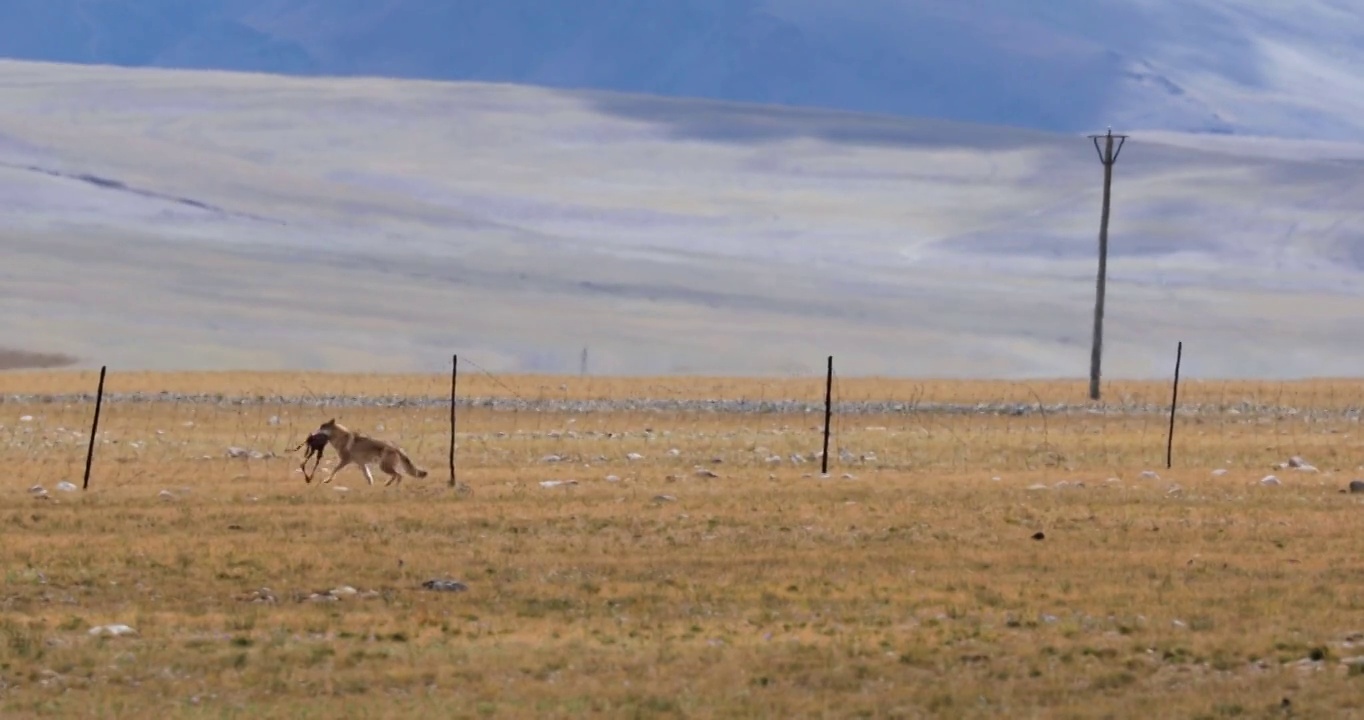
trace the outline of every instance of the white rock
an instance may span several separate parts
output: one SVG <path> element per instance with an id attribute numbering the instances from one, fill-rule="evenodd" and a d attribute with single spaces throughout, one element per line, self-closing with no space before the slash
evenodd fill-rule
<path id="1" fill-rule="evenodd" d="M 32 422 L 34 418 L 30 415 L 25 415 L 18 418 L 22 422 Z"/>
<path id="2" fill-rule="evenodd" d="M 578 484 L 576 480 L 546 480 L 539 483 L 540 486 L 546 488 L 551 488 L 563 486 L 572 486 Z"/>
<path id="3" fill-rule="evenodd" d="M 1142 479 L 1159 479 L 1160 476 L 1155 471 L 1147 470 L 1140 473 L 1139 477 Z"/>
<path id="4" fill-rule="evenodd" d="M 561 462 L 562 458 L 557 455 L 547 455 L 541 459 L 541 463 L 556 463 Z"/>
<path id="5" fill-rule="evenodd" d="M 163 490 L 158 493 L 158 497 L 164 500 L 175 500 L 175 495 L 168 490 Z"/>
<path id="6" fill-rule="evenodd" d="M 46 494 L 46 489 L 41 485 L 34 485 L 29 488 L 28 492 L 35 495 L 40 494 Z"/>
<path id="7" fill-rule="evenodd" d="M 1281 485 L 1281 481 L 1274 475 L 1268 475 L 1260 480 L 1260 484 L 1264 486 L 1276 486 Z"/>
<path id="8" fill-rule="evenodd" d="M 639 453 L 632 452 L 627 454 L 627 459 L 631 461 L 635 461 L 644 459 L 643 455 Z"/>
<path id="9" fill-rule="evenodd" d="M 60 481 L 55 487 L 57 490 L 65 492 L 73 492 L 79 489 L 76 485 L 67 481 Z"/>
<path id="10" fill-rule="evenodd" d="M 1228 472 L 1228 470 L 1224 468 L 1220 468 L 1212 471 L 1211 475 L 1214 477 L 1218 477 L 1225 476 Z"/>
<path id="11" fill-rule="evenodd" d="M 1034 484 L 1029 486 L 1028 486 L 1027 490 L 1034 491 L 1049 490 L 1050 488 L 1043 484 Z"/>
<path id="12" fill-rule="evenodd" d="M 130 635 L 136 635 L 137 631 L 128 625 L 122 624 L 112 624 L 92 627 L 88 632 L 93 636 L 110 636 L 114 637 Z"/>
<path id="13" fill-rule="evenodd" d="M 612 482 L 613 483 L 621 481 L 621 478 L 615 475 L 609 475 L 604 479 L 608 482 Z"/>

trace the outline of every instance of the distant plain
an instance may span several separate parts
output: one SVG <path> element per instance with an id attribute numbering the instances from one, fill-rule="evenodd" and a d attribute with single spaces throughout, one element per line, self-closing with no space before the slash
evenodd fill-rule
<path id="1" fill-rule="evenodd" d="M 777 107 L 474 83 L 309 78 L 2 62 L 0 66 L 0 210 L 8 219 L 0 233 L 0 332 L 9 348 L 72 355 L 83 365 L 141 369 L 280 369 L 396 372 L 437 370 L 456 352 L 492 372 L 578 372 L 585 347 L 589 373 L 810 376 L 833 353 L 843 374 L 1017 378 L 1081 376 L 1087 367 L 1101 172 L 1089 139 L 1016 129 Z M 1284 377 L 1353 375 L 1364 343 L 1359 216 L 1364 150 L 1352 145 L 1143 133 L 1137 129 L 1116 168 L 1105 366 L 1111 378 L 1167 376 L 1176 341 L 1185 341 L 1189 377 Z"/>

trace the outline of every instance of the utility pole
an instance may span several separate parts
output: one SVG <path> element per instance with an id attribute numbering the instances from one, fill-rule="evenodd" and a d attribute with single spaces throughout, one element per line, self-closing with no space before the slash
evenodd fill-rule
<path id="1" fill-rule="evenodd" d="M 1100 371 L 1102 352 L 1102 342 L 1108 246 L 1108 231 L 1113 167 L 1128 136 L 1113 134 L 1109 126 L 1106 135 L 1090 135 L 1104 169 L 1104 178 L 1101 221 L 1099 236 L 1099 251 L 1091 358 L 1089 395 L 1091 400 L 1100 400 Z M 1100 139 L 1104 141 L 1101 148 Z"/>

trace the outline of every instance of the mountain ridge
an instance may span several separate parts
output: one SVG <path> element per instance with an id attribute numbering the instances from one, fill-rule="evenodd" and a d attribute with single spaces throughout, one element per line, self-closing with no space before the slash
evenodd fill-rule
<path id="1" fill-rule="evenodd" d="M 863 0 L 854 4 L 826 0 L 659 0 L 645 5 L 629 0 L 584 0 L 547 6 L 538 0 L 394 0 L 378 5 L 357 0 L 223 0 L 212 5 L 170 0 L 14 0 L 0 8 L 0 56 L 32 60 L 298 74 L 487 81 L 838 109 L 1073 132 L 1105 127 L 1364 142 L 1364 3 L 1321 0 L 1189 0 L 1176 4 L 1145 0 Z"/>

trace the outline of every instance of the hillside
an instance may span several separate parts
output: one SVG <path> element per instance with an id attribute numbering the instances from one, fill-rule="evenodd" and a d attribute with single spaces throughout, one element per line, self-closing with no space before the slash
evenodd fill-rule
<path id="1" fill-rule="evenodd" d="M 0 5 L 0 57 L 120 65 L 507 82 L 830 108 L 988 123 L 1064 132 L 1119 127 L 1364 141 L 1364 2 L 1331 0 L 1046 0 L 858 0 L 578 0 L 553 4 L 537 0 L 228 0 L 194 4 L 179 0 L 13 0 Z"/>
<path id="2" fill-rule="evenodd" d="M 824 111 L 499 85 L 363 79 L 297 79 L 245 74 L 121 69 L 0 62 L 0 210 L 7 220 L 0 232 L 0 333 L 10 348 L 66 354 L 116 367 L 382 370 L 439 369 L 454 350 L 490 370 L 576 371 L 585 345 L 593 372 L 816 373 L 825 354 L 836 354 L 843 373 L 1021 377 L 1082 375 L 1087 365 L 1100 169 L 1089 141 L 1045 132 Z M 1364 254 L 1355 221 L 1364 173 L 1358 146 L 1221 140 L 1152 133 L 1129 142 L 1117 170 L 1106 370 L 1114 376 L 1164 376 L 1175 341 L 1185 340 L 1190 376 L 1352 374 L 1364 341 L 1358 316 Z"/>

